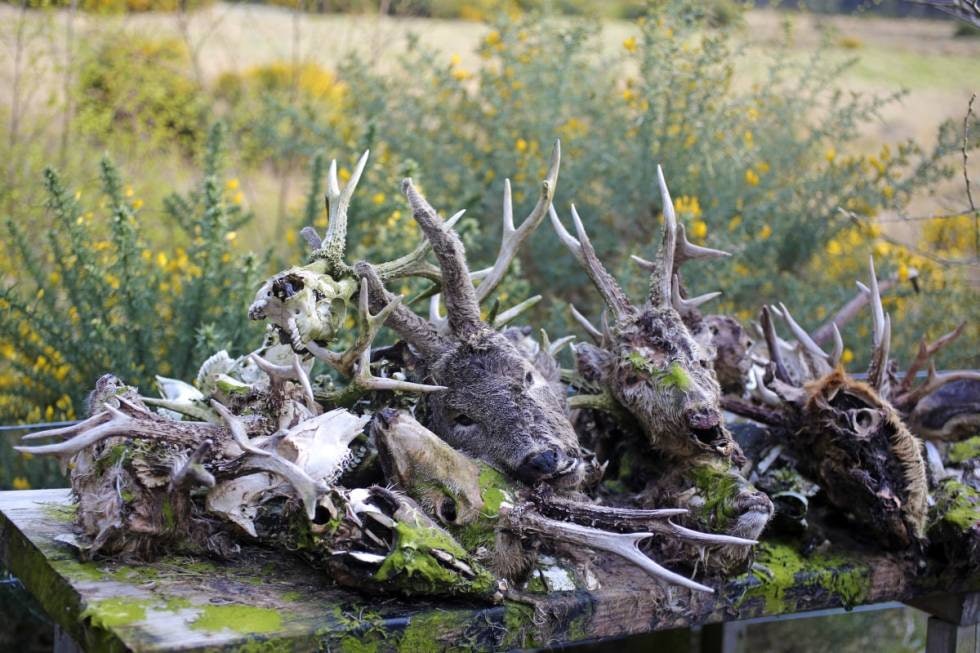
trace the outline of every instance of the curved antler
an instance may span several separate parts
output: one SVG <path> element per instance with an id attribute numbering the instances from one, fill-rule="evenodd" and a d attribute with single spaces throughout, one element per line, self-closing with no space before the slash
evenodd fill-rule
<path id="1" fill-rule="evenodd" d="M 658 165 L 657 170 L 658 183 L 663 205 L 664 225 L 661 246 L 656 260 L 652 262 L 648 298 L 649 305 L 654 307 L 670 305 L 672 293 L 672 278 L 677 240 L 677 221 L 673 203 L 663 175 L 662 167 Z"/>
<path id="2" fill-rule="evenodd" d="M 891 336 L 890 329 L 890 318 L 884 311 L 872 255 L 869 259 L 869 286 L 873 323 L 873 351 L 868 370 L 868 381 L 882 396 L 888 396 L 888 360 Z"/>
<path id="3" fill-rule="evenodd" d="M 327 231 L 321 242 L 317 243 L 315 230 L 304 230 L 303 236 L 312 245 L 318 246 L 310 257 L 316 259 L 326 259 L 331 266 L 338 269 L 349 269 L 343 261 L 346 248 L 347 214 L 351 199 L 367 162 L 370 150 L 363 152 L 343 190 L 339 185 L 336 160 L 332 160 L 329 168 L 326 198 L 328 210 L 328 224 Z"/>
<path id="4" fill-rule="evenodd" d="M 482 303 L 502 281 L 522 242 L 528 238 L 540 225 L 547 213 L 555 194 L 560 164 L 560 141 L 556 140 L 552 153 L 548 172 L 541 184 L 539 197 L 537 203 L 519 227 L 515 228 L 510 180 L 505 180 L 503 207 L 503 232 L 498 257 L 491 268 L 478 272 L 485 275 L 476 290 L 477 302 Z"/>
<path id="5" fill-rule="evenodd" d="M 480 316 L 480 310 L 476 292 L 472 284 L 468 267 L 466 263 L 463 244 L 453 230 L 447 229 L 437 213 L 413 185 L 411 179 L 405 179 L 402 184 L 402 189 L 411 206 L 414 217 L 431 245 L 442 272 L 443 282 L 442 292 L 447 310 L 450 329 L 457 337 L 464 337 L 485 328 Z"/>
<path id="6" fill-rule="evenodd" d="M 615 279 L 605 268 L 599 260 L 591 243 L 576 209 L 573 203 L 570 209 L 578 238 L 574 237 L 566 230 L 553 206 L 549 206 L 549 217 L 553 227 L 562 242 L 582 265 L 595 286 L 613 313 L 617 321 L 634 310 L 627 297 Z"/>

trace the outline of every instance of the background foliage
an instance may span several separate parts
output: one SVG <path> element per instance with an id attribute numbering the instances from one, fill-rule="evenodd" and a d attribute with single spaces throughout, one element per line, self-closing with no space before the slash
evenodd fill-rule
<path id="1" fill-rule="evenodd" d="M 855 62 L 828 56 L 832 35 L 805 60 L 791 54 L 792 30 L 761 58 L 748 55 L 735 37 L 740 8 L 661 1 L 634 10 L 629 35 L 612 49 L 602 46 L 595 21 L 543 16 L 531 5 L 486 3 L 492 22 L 474 57 L 444 56 L 422 37 L 412 37 L 397 59 L 382 66 L 354 53 L 330 71 L 292 52 L 280 61 L 208 76 L 196 41 L 112 31 L 78 42 L 53 74 L 61 89 L 28 111 L 32 35 L 61 34 L 63 12 L 39 13 L 10 34 L 24 44 L 11 103 L 0 110 L 7 136 L 1 144 L 0 201 L 9 233 L 3 244 L 0 337 L 0 424 L 73 418 L 82 413 L 85 394 L 99 375 L 110 370 L 151 393 L 154 373 L 190 379 L 205 356 L 222 347 L 239 354 L 255 343 L 256 329 L 244 316 L 259 277 L 306 256 L 297 235 L 304 225 L 327 226 L 320 201 L 325 158 L 337 157 L 342 179 L 363 149 L 373 151 L 351 211 L 350 259 L 385 260 L 407 252 L 419 236 L 397 188 L 399 178 L 412 175 L 443 214 L 468 209 L 460 228 L 475 268 L 493 261 L 499 236 L 503 179 L 511 178 L 518 212 L 531 210 L 554 138 L 562 139 L 563 159 L 556 204 L 563 217 L 574 200 L 603 259 L 638 300 L 646 284 L 628 255 L 653 255 L 662 213 L 654 183 L 656 163 L 663 164 L 681 219 L 694 239 L 733 252 L 731 259 L 685 271 L 691 291 L 725 290 L 716 308 L 750 320 L 763 302 L 785 301 L 805 327 L 815 328 L 854 293 L 854 279 L 865 277 L 867 256 L 874 253 L 880 275 L 899 280 L 885 302 L 894 319 L 893 352 L 904 361 L 923 332 L 933 337 L 966 319 L 977 325 L 975 215 L 916 216 L 917 241 L 897 238 L 889 226 L 910 204 L 960 172 L 963 122 L 946 123 L 927 147 L 909 140 L 864 149 L 853 144 L 902 96 L 855 93 L 840 81 Z M 547 296 L 531 319 L 554 335 L 578 330 L 568 320 L 567 303 L 597 316 L 599 298 L 546 224 L 525 248 L 512 279 L 497 292 L 504 307 L 538 291 Z M 54 465 L 24 458 L 0 445 L 0 489 L 59 483 Z M 843 329 L 851 368 L 861 369 L 871 345 L 865 316 Z M 958 367 L 977 366 L 978 336 L 974 327 L 940 364 Z M 971 117 L 967 151 L 980 143 L 980 125 Z M 272 198 L 253 221 L 249 198 Z M 741 74 L 748 65 L 763 70 L 750 85 Z"/>

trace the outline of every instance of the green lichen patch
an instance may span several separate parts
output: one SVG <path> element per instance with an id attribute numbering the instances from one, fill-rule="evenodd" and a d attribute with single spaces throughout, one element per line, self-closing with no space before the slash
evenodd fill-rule
<path id="1" fill-rule="evenodd" d="M 479 480 L 480 489 L 484 504 L 483 514 L 494 517 L 498 515 L 501 504 L 509 499 L 512 489 L 512 483 L 502 474 L 496 470 L 486 465 L 481 465 Z"/>
<path id="2" fill-rule="evenodd" d="M 960 464 L 975 459 L 980 459 L 980 435 L 953 444 L 950 448 L 948 454 L 948 460 L 952 463 Z"/>
<path id="3" fill-rule="evenodd" d="M 703 503 L 695 515 L 701 525 L 716 530 L 727 530 L 733 520 L 737 519 L 739 514 L 734 505 L 734 500 L 744 482 L 730 464 L 724 461 L 705 461 L 691 464 L 690 475 Z"/>
<path id="4" fill-rule="evenodd" d="M 837 597 L 844 607 L 851 607 L 862 602 L 868 594 L 870 579 L 870 570 L 866 565 L 849 561 L 841 557 L 818 555 L 806 558 L 795 547 L 777 543 L 763 543 L 758 546 L 756 562 L 758 567 L 748 574 L 748 587 L 736 604 L 741 605 L 750 599 L 762 599 L 766 614 L 779 614 L 795 612 L 806 608 L 806 597 L 819 590 Z"/>
<path id="5" fill-rule="evenodd" d="M 89 619 L 93 626 L 98 628 L 107 629 L 139 622 L 146 618 L 146 608 L 152 602 L 131 597 L 122 597 L 103 600 L 88 605 L 79 617 L 83 619 Z"/>
<path id="6" fill-rule="evenodd" d="M 664 389 L 674 389 L 684 392 L 688 391 L 692 384 L 690 377 L 678 361 L 672 361 L 665 369 L 660 369 L 651 361 L 638 352 L 631 352 L 626 357 L 631 366 L 638 372 L 642 373 L 657 385 Z"/>
<path id="7" fill-rule="evenodd" d="M 939 485 L 934 493 L 935 505 L 931 514 L 932 525 L 942 522 L 958 531 L 966 531 L 980 524 L 980 494 L 970 486 L 954 479 L 945 479 Z"/>
<path id="8" fill-rule="evenodd" d="M 479 565 L 469 559 L 467 552 L 446 532 L 434 527 L 412 525 L 400 521 L 396 526 L 395 546 L 375 574 L 376 580 L 391 582 L 401 589 L 411 593 L 485 595 L 491 594 L 495 585 L 495 578 Z M 468 563 L 476 574 L 474 578 L 466 578 L 457 571 L 447 568 L 431 554 L 435 548 Z"/>
<path id="9" fill-rule="evenodd" d="M 67 559 L 52 560 L 51 564 L 59 574 L 73 581 L 102 581 L 107 578 L 107 574 L 100 569 L 94 562 L 81 562 L 72 558 L 66 558 Z"/>
<path id="10" fill-rule="evenodd" d="M 251 606 L 239 605 L 206 605 L 199 616 L 192 622 L 190 627 L 195 630 L 215 632 L 227 629 L 244 634 L 255 633 L 267 633 L 279 630 L 281 626 L 281 615 L 276 610 Z"/>
<path id="11" fill-rule="evenodd" d="M 42 511 L 46 517 L 55 521 L 69 524 L 74 523 L 77 515 L 77 504 L 67 504 L 56 502 L 45 502 L 40 504 Z"/>
<path id="12" fill-rule="evenodd" d="M 425 653 L 436 650 L 464 650 L 468 648 L 459 638 L 465 630 L 470 616 L 464 612 L 434 610 L 424 614 L 411 615 L 397 646 L 398 653 Z"/>

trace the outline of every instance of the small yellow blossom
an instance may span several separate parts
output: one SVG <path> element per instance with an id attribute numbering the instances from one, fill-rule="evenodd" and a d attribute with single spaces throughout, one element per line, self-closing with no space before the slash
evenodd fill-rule
<path id="1" fill-rule="evenodd" d="M 760 180 L 758 175 L 755 171 L 751 169 L 747 169 L 745 173 L 745 181 L 751 186 L 757 186 Z"/>
<path id="2" fill-rule="evenodd" d="M 624 48 L 627 52 L 634 53 L 637 49 L 637 40 L 635 36 L 631 36 L 624 40 L 622 44 Z"/>
<path id="3" fill-rule="evenodd" d="M 692 225 L 692 233 L 693 237 L 700 240 L 704 239 L 707 235 L 708 229 L 706 222 L 702 220 L 696 220 Z"/>
<path id="4" fill-rule="evenodd" d="M 372 202 L 376 205 L 382 205 L 385 201 L 386 197 L 384 193 L 379 192 L 372 195 Z"/>
<path id="5" fill-rule="evenodd" d="M 842 363 L 847 364 L 854 360 L 854 354 L 852 350 L 848 348 L 845 348 L 842 354 L 841 359 Z"/>
<path id="6" fill-rule="evenodd" d="M 738 229 L 742 222 L 742 219 L 740 215 L 735 215 L 729 220 L 728 227 L 729 232 L 733 232 Z"/>
<path id="7" fill-rule="evenodd" d="M 230 242 L 235 240 L 237 237 L 237 232 L 235 231 L 230 231 L 225 235 L 225 239 Z"/>
<path id="8" fill-rule="evenodd" d="M 828 254 L 835 256 L 840 255 L 843 251 L 841 244 L 835 239 L 830 239 L 826 244 L 825 248 Z"/>
<path id="9" fill-rule="evenodd" d="M 244 195 L 241 191 L 237 191 L 239 192 L 236 192 L 232 199 L 233 203 L 238 204 L 242 204 L 244 200 Z"/>
<path id="10" fill-rule="evenodd" d="M 133 196 L 134 194 L 134 189 L 130 186 L 126 186 L 124 192 L 125 197 L 129 198 Z"/>
<path id="11" fill-rule="evenodd" d="M 144 204 L 144 201 L 140 198 L 136 198 L 132 203 L 133 208 L 137 210 L 141 209 Z"/>
<path id="12" fill-rule="evenodd" d="M 32 488 L 29 482 L 25 477 L 19 476 L 13 479 L 12 485 L 15 490 L 26 490 Z"/>
<path id="13" fill-rule="evenodd" d="M 760 229 L 758 233 L 758 238 L 761 240 L 765 240 L 769 238 L 772 234 L 772 227 L 768 224 L 764 224 Z"/>
<path id="14" fill-rule="evenodd" d="M 523 153 L 528 149 L 528 142 L 523 138 L 518 138 L 515 142 L 515 148 L 518 152 Z"/>
<path id="15" fill-rule="evenodd" d="M 485 37 L 484 42 L 489 46 L 495 46 L 501 43 L 502 40 L 500 32 L 496 30 L 493 30 Z"/>
<path id="16" fill-rule="evenodd" d="M 898 277 L 901 282 L 906 282 L 909 277 L 909 268 L 905 263 L 901 263 L 898 268 Z"/>
<path id="17" fill-rule="evenodd" d="M 238 178 L 232 178 L 226 181 L 226 188 L 231 191 L 238 190 L 240 184 Z"/>
<path id="18" fill-rule="evenodd" d="M 458 53 L 453 53 L 450 58 L 450 65 L 454 67 L 460 65 L 461 61 L 461 57 Z"/>
<path id="19" fill-rule="evenodd" d="M 169 260 L 165 252 L 159 252 L 157 255 L 157 263 L 160 268 L 165 269 L 167 267 Z"/>
<path id="20" fill-rule="evenodd" d="M 838 154 L 836 150 L 833 146 L 829 146 L 826 150 L 824 155 L 826 160 L 829 162 L 833 162 Z"/>

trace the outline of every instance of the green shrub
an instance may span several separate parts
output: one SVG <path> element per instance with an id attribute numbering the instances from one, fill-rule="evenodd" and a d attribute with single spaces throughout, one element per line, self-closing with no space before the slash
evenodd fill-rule
<path id="1" fill-rule="evenodd" d="M 191 378 L 204 358 L 220 348 L 239 350 L 253 343 L 261 329 L 246 318 L 247 298 L 258 279 L 258 261 L 252 256 L 237 256 L 232 249 L 237 231 L 252 218 L 230 199 L 221 174 L 221 126 L 212 129 L 207 145 L 203 176 L 198 189 L 185 196 L 170 195 L 163 210 L 173 230 L 167 246 L 154 246 L 146 240 L 142 208 L 132 200 L 114 165 L 105 158 L 100 167 L 103 196 L 94 209 L 88 209 L 51 168 L 44 173 L 52 227 L 41 239 L 29 234 L 11 220 L 7 224 L 9 236 L 5 252 L 8 263 L 16 266 L 17 283 L 0 290 L 0 306 L 5 316 L 0 323 L 0 424 L 72 419 L 80 413 L 84 397 L 99 376 L 109 371 L 151 393 L 155 374 Z"/>
<path id="2" fill-rule="evenodd" d="M 214 0 L 81 0 L 75 4 L 82 11 L 91 13 L 108 14 L 150 12 L 175 12 L 179 10 L 192 11 L 214 4 Z M 26 0 L 27 6 L 35 9 L 57 7 L 68 7 L 72 4 L 71 0 Z M 25 0 L 0 0 L 3 3 L 23 6 Z"/>
<path id="3" fill-rule="evenodd" d="M 207 103 L 203 91 L 190 72 L 190 58 L 185 46 L 177 39 L 148 39 L 121 34 L 100 42 L 80 66 L 78 77 L 76 130 L 87 138 L 116 150 L 130 151 L 136 148 L 143 152 L 173 147 L 189 155 L 199 147 L 206 128 Z"/>

